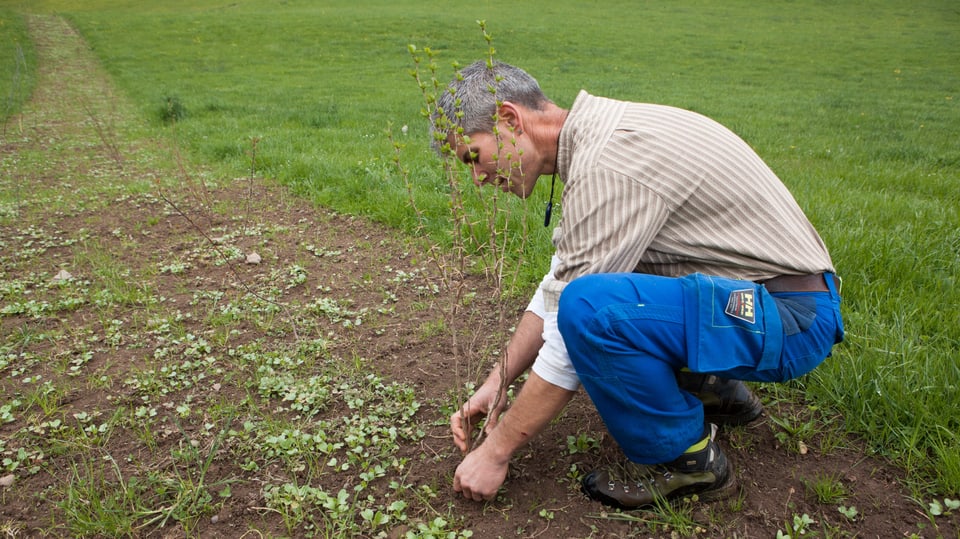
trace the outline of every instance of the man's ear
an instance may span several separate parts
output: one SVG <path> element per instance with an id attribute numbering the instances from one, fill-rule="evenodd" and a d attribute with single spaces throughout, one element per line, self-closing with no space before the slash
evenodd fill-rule
<path id="1" fill-rule="evenodd" d="M 523 133 L 523 111 L 521 107 L 509 101 L 503 101 L 498 110 L 498 116 L 500 121 L 506 123 L 512 132 L 519 135 Z"/>

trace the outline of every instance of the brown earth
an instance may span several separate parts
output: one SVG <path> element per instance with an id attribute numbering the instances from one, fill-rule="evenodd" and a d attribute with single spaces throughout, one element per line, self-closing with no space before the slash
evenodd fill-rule
<path id="1" fill-rule="evenodd" d="M 901 484 L 902 471 L 865 453 L 861 442 L 821 432 L 801 441 L 785 439 L 770 415 L 801 421 L 815 417 L 807 406 L 781 400 L 779 391 L 762 391 L 769 413 L 748 427 L 721 432 L 720 442 L 735 464 L 740 495 L 724 502 L 683 504 L 696 523 L 689 528 L 662 526 L 663 512 L 612 513 L 583 497 L 571 476 L 618 459 L 619 452 L 583 394 L 538 439 L 515 456 L 507 482 L 495 501 L 483 505 L 461 499 L 449 485 L 459 459 L 445 425 L 452 394 L 490 365 L 525 301 L 497 305 L 491 283 L 474 277 L 467 285 L 478 297 L 462 315 L 459 351 L 443 328 L 453 298 L 428 291 L 440 279 L 422 245 L 374 223 L 314 206 L 264 179 L 211 178 L 182 166 L 170 168 L 151 156 L 174 153 L 156 140 L 126 145 L 118 135 L 134 117 L 79 36 L 58 17 L 30 17 L 41 69 L 38 89 L 23 113 L 5 125 L 1 147 L 3 200 L 19 200 L 0 215 L 3 281 L 32 277 L 33 283 L 49 283 L 61 269 L 79 280 L 106 281 L 135 297 L 138 288 L 163 301 L 146 305 L 141 297 L 109 311 L 92 302 L 40 316 L 11 312 L 0 316 L 4 351 L 11 360 L 0 365 L 0 404 L 28 399 L 37 375 L 61 388 L 51 404 L 35 397 L 0 428 L 0 458 L 16 460 L 20 448 L 31 456 L 14 471 L 0 470 L 14 484 L 0 487 L 0 528 L 8 537 L 71 536 L 75 532 L 60 502 L 81 458 L 111 457 L 122 477 L 166 467 L 172 451 L 187 438 L 201 439 L 207 415 L 201 411 L 159 432 L 152 446 L 126 422 L 93 448 L 50 442 L 50 420 L 70 421 L 78 412 L 104 416 L 135 405 L 143 395 L 121 381 L 148 362 L 165 337 L 151 333 L 156 317 L 175 317 L 182 335 L 206 336 L 217 356 L 256 340 L 266 349 L 285 350 L 307 340 L 327 339 L 327 357 L 411 386 L 421 407 L 414 416 L 424 434 L 399 449 L 395 457 L 409 459 L 403 480 L 413 489 L 428 487 L 437 497 L 410 499 L 410 521 L 388 532 L 395 538 L 440 515 L 477 537 L 772 537 L 789 532 L 795 517 L 811 516 L 807 537 L 958 537 L 957 515 L 930 520 Z M 138 529 L 135 536 L 251 537 L 324 535 L 324 530 L 288 529 L 279 513 L 266 508 L 262 485 L 288 472 L 268 463 L 253 471 L 225 450 L 215 453 L 207 481 L 232 480 L 232 496 L 214 502 L 217 513 L 203 515 L 189 531 L 175 520 Z M 162 415 L 184 400 L 195 410 L 250 400 L 241 372 L 228 371 L 170 393 Z M 281 307 L 273 319 L 239 318 L 226 334 L 211 322 L 211 307 L 196 299 L 201 292 L 227 300 L 271 295 Z M 314 310 L 296 309 L 320 297 L 333 298 L 366 319 L 351 328 Z M 319 485 L 333 492 L 356 483 L 355 472 L 320 474 Z M 831 477 L 847 494 L 820 504 L 811 486 Z M 307 278 L 276 293 L 296 265 Z M 125 184 L 154 185 L 137 195 L 122 195 Z M 109 343 L 108 317 L 119 322 L 124 330 Z M 311 419 L 351 413 L 342 403 Z M 858 509 L 855 519 L 840 514 L 840 505 Z M 243 254 L 259 253 L 260 264 L 246 264 Z M 178 261 L 187 263 L 182 271 L 161 270 Z M 11 296 L 2 290 L 0 307 L 9 308 Z M 71 378 L 68 366 L 76 364 L 84 375 Z M 50 292 L 35 284 L 37 299 Z M 221 256 L 234 247 L 238 255 Z"/>

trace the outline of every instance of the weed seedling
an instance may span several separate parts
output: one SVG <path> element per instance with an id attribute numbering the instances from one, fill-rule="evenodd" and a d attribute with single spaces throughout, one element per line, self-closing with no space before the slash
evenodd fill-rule
<path id="1" fill-rule="evenodd" d="M 804 480 L 803 482 L 809 494 L 813 495 L 817 502 L 823 504 L 834 504 L 845 500 L 849 494 L 846 488 L 842 483 L 837 474 L 818 474 L 814 480 L 810 481 Z"/>
<path id="2" fill-rule="evenodd" d="M 859 514 L 858 509 L 854 506 L 846 506 L 842 505 L 838 507 L 838 511 L 844 516 L 848 519 L 852 521 L 856 519 Z"/>

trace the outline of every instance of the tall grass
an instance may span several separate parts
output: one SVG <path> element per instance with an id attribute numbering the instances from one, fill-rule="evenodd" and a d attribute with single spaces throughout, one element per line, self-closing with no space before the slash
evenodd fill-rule
<path id="1" fill-rule="evenodd" d="M 0 123 L 17 113 L 31 94 L 36 80 L 36 66 L 33 46 L 27 35 L 25 22 L 22 15 L 7 8 L 0 7 Z"/>
<path id="2" fill-rule="evenodd" d="M 826 240 L 842 277 L 848 338 L 831 359 L 802 382 L 812 397 L 843 414 L 851 430 L 864 436 L 876 451 L 899 461 L 910 470 L 917 489 L 960 493 L 960 373 L 956 364 L 960 351 L 960 179 L 960 13 L 954 3 L 934 0 L 840 3 L 808 1 L 781 3 L 684 1 L 664 3 L 558 1 L 547 4 L 494 1 L 453 6 L 438 2 L 254 2 L 171 1 L 148 6 L 104 0 L 82 3 L 48 0 L 29 5 L 66 14 L 83 33 L 123 89 L 140 105 L 143 118 L 179 141 L 197 161 L 242 176 L 249 173 L 251 141 L 258 140 L 255 169 L 319 203 L 412 230 L 418 225 L 406 204 L 407 192 L 391 161 L 393 152 L 384 129 L 410 126 L 403 139 L 419 206 L 434 225 L 428 232 L 438 243 L 446 232 L 446 184 L 435 157 L 430 153 L 418 90 L 409 75 L 408 43 L 439 50 L 440 60 L 466 63 L 486 54 L 474 21 L 483 18 L 496 40 L 499 59 L 526 67 L 560 106 L 569 106 L 580 87 L 598 95 L 669 104 L 700 111 L 730 126 L 752 144 L 788 184 Z M 547 230 L 538 230 L 526 243 L 528 266 L 520 287 L 529 290 L 545 268 L 550 250 Z M 183 109 L 176 122 L 164 122 L 164 108 L 174 97 Z M 512 209 L 541 215 L 544 187 L 531 204 Z M 481 204 L 467 200 L 472 212 Z"/>

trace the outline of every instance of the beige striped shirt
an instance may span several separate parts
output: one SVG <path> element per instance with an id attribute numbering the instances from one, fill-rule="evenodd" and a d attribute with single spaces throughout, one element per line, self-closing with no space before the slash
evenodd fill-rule
<path id="1" fill-rule="evenodd" d="M 697 113 L 660 105 L 628 103 L 579 93 L 561 133 L 558 160 L 560 178 L 564 179 L 563 216 L 554 237 L 561 264 L 555 277 L 564 282 L 587 273 L 632 271 L 678 277 L 695 272 L 756 281 L 784 274 L 812 274 L 834 269 L 823 241 L 779 178 L 742 139 L 720 124 Z"/>
<path id="2" fill-rule="evenodd" d="M 625 102 L 579 93 L 560 134 L 557 172 L 564 181 L 561 222 L 554 231 L 555 263 L 528 308 L 545 319 L 544 344 L 533 370 L 549 381 L 572 390 L 578 382 L 556 327 L 556 303 L 566 283 L 583 274 L 609 272 L 638 272 L 668 276 L 681 276 L 697 272 L 711 275 L 757 281 L 785 274 L 812 274 L 835 270 L 825 245 L 786 187 L 747 143 L 722 125 L 697 113 L 666 106 Z"/>

